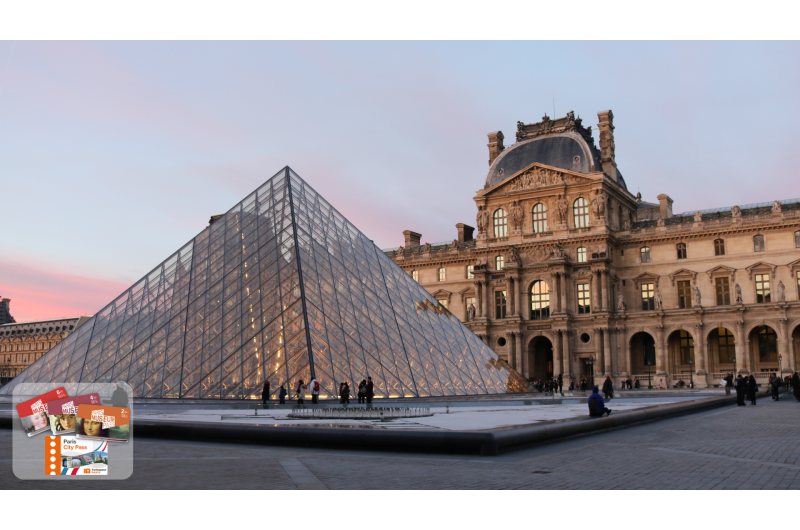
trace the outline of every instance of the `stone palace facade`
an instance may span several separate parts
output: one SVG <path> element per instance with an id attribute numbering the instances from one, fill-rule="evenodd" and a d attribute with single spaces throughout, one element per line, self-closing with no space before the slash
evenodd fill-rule
<path id="1" fill-rule="evenodd" d="M 518 124 L 516 143 L 506 148 L 502 131 L 489 134 L 489 169 L 483 190 L 474 197 L 477 207 L 476 229 L 460 222 L 453 243 L 420 244 L 420 233 L 405 231 L 405 246 L 385 252 L 525 377 L 544 379 L 562 374 L 567 382 L 587 375 L 598 380 L 609 374 L 616 383 L 627 377 L 673 385 L 680 380 L 702 387 L 717 385 L 726 372 L 754 373 L 761 380 L 780 370 L 785 374 L 797 369 L 800 358 L 800 199 L 673 214 L 673 200 L 664 193 L 652 204 L 630 193 L 615 160 L 613 112 L 598 112 L 599 149 L 590 132 L 572 112 L 556 121 L 545 116 L 539 124 Z"/>

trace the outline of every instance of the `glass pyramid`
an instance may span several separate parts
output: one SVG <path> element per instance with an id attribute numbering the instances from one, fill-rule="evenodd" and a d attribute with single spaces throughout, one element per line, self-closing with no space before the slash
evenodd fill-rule
<path id="1" fill-rule="evenodd" d="M 259 399 L 264 380 L 269 378 L 274 395 L 283 384 L 293 397 L 299 379 L 317 378 L 322 386 L 321 397 L 336 397 L 339 383 L 347 380 L 352 386 L 371 375 L 377 397 L 413 397 L 491 394 L 522 391 L 523 379 L 287 166 L 194 238 L 0 390 L 0 394 L 9 394 L 17 386 L 40 382 L 101 383 L 124 380 L 134 389 L 134 396 L 145 398 L 227 399 Z"/>

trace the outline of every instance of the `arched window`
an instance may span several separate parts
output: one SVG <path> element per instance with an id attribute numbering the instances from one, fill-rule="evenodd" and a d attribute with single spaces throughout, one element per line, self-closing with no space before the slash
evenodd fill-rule
<path id="1" fill-rule="evenodd" d="M 640 250 L 641 261 L 642 263 L 646 263 L 650 262 L 650 248 L 648 247 L 642 247 Z"/>
<path id="2" fill-rule="evenodd" d="M 694 364 L 694 347 L 692 335 L 682 329 L 680 332 L 680 350 L 681 364 Z"/>
<path id="3" fill-rule="evenodd" d="M 574 201 L 573 206 L 574 224 L 575 228 L 585 228 L 589 226 L 589 212 L 588 203 L 585 198 L 580 197 Z"/>
<path id="4" fill-rule="evenodd" d="M 500 255 L 501 256 L 496 256 L 495 261 L 495 268 L 498 272 L 504 268 L 504 256 Z"/>
<path id="5" fill-rule="evenodd" d="M 771 327 L 763 325 L 757 328 L 758 334 L 759 362 L 778 362 L 777 343 L 777 336 L 775 331 Z"/>
<path id="6" fill-rule="evenodd" d="M 550 313 L 549 288 L 546 282 L 540 280 L 533 283 L 530 293 L 531 295 L 531 319 L 535 320 L 540 319 L 549 319 Z"/>
<path id="7" fill-rule="evenodd" d="M 494 237 L 507 237 L 507 215 L 504 209 L 500 208 L 494 212 L 493 219 Z"/>
<path id="8" fill-rule="evenodd" d="M 676 245 L 677 255 L 677 259 L 687 259 L 687 253 L 686 244 L 684 243 L 679 243 Z"/>
<path id="9" fill-rule="evenodd" d="M 583 263 L 587 262 L 587 252 L 585 247 L 579 247 L 577 250 L 577 259 L 578 263 Z"/>
<path id="10" fill-rule="evenodd" d="M 754 247 L 754 251 L 757 252 L 761 252 L 765 251 L 765 239 L 763 235 L 757 235 L 753 237 Z"/>
<path id="11" fill-rule="evenodd" d="M 537 203 L 533 208 L 532 213 L 533 224 L 533 228 L 535 233 L 542 233 L 547 231 L 547 210 L 545 205 L 541 203 Z"/>

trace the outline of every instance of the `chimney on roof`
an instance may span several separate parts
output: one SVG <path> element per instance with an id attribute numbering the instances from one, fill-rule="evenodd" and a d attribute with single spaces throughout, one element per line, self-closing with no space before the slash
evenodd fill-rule
<path id="1" fill-rule="evenodd" d="M 664 194 L 660 194 L 658 197 L 660 208 L 660 217 L 663 219 L 671 218 L 673 215 L 673 208 L 672 210 L 673 201 L 668 195 Z"/>
<path id="2" fill-rule="evenodd" d="M 614 130 L 613 119 L 613 114 L 611 110 L 598 112 L 599 123 L 598 124 L 602 166 L 603 172 L 615 181 L 617 181 L 617 166 L 615 160 L 615 147 L 613 131 Z"/>
<path id="3" fill-rule="evenodd" d="M 408 230 L 406 230 L 403 232 L 405 240 L 405 248 L 409 249 L 411 248 L 415 248 L 420 246 L 420 242 L 421 234 Z"/>
<path id="4" fill-rule="evenodd" d="M 504 149 L 503 141 L 504 137 L 502 131 L 496 131 L 488 134 L 489 143 L 487 144 L 489 148 L 489 153 L 490 157 L 488 162 L 490 166 L 497 157 Z"/>
<path id="5" fill-rule="evenodd" d="M 473 235 L 474 227 L 469 226 L 463 223 L 457 223 L 456 227 L 458 231 L 458 241 L 460 244 L 474 239 Z"/>

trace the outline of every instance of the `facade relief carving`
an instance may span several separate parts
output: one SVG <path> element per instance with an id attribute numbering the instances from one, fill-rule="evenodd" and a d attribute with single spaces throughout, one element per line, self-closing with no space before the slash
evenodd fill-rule
<path id="1" fill-rule="evenodd" d="M 780 201 L 776 200 L 775 200 L 772 205 L 772 213 L 781 213 L 782 209 Z"/>
<path id="2" fill-rule="evenodd" d="M 506 193 L 557 185 L 574 184 L 591 181 L 590 180 L 547 168 L 534 167 L 519 175 L 513 180 L 502 188 L 502 192 Z"/>
<path id="3" fill-rule="evenodd" d="M 596 190 L 594 196 L 591 201 L 592 212 L 594 216 L 595 220 L 605 220 L 606 202 L 605 194 L 601 190 Z"/>
<path id="4" fill-rule="evenodd" d="M 476 216 L 476 222 L 478 229 L 479 234 L 486 234 L 490 215 L 486 207 L 479 206 L 478 212 Z"/>
<path id="5" fill-rule="evenodd" d="M 741 216 L 741 211 L 740 207 L 735 205 L 731 209 L 733 219 L 734 218 L 740 218 Z"/>
<path id="6" fill-rule="evenodd" d="M 556 225 L 566 225 L 567 221 L 567 214 L 568 204 L 565 198 L 560 194 L 559 195 L 555 202 L 554 207 L 554 213 L 556 220 Z"/>
<path id="7" fill-rule="evenodd" d="M 521 205 L 521 201 L 513 201 L 509 209 L 509 214 L 511 225 L 513 230 L 521 230 L 522 228 L 524 217 L 524 213 L 523 209 Z"/>
<path id="8" fill-rule="evenodd" d="M 564 252 L 557 243 L 549 243 L 536 246 L 528 249 L 523 253 L 527 262 L 534 263 L 539 263 L 547 261 L 553 257 L 564 257 Z"/>
<path id="9" fill-rule="evenodd" d="M 554 120 L 548 116 L 544 115 L 541 122 L 527 125 L 520 121 L 517 122 L 517 130 L 516 137 L 517 141 L 525 140 L 534 138 L 544 134 L 556 133 L 573 132 L 579 133 L 589 145 L 594 146 L 594 141 L 591 130 L 591 126 L 583 127 L 581 117 L 575 117 L 574 111 L 569 111 L 565 117 Z"/>

